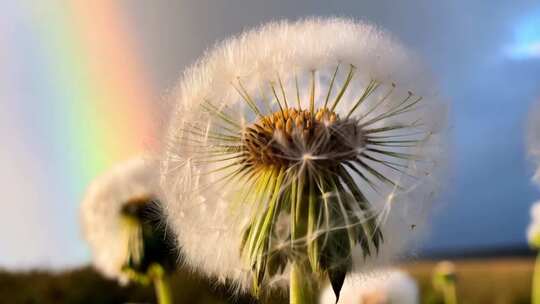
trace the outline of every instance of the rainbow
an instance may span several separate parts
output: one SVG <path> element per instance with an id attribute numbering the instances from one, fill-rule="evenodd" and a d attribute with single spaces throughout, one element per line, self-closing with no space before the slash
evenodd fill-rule
<path id="1" fill-rule="evenodd" d="M 1 46 L 7 53 L 11 70 L 21 82 L 12 81 L 14 98 L 22 99 L 31 104 L 25 111 L 34 111 L 23 116 L 31 115 L 33 120 L 23 128 L 29 129 L 33 124 L 35 129 L 26 131 L 33 140 L 27 144 L 39 157 L 55 164 L 55 176 L 61 176 L 71 199 L 78 199 L 91 179 L 114 163 L 147 150 L 155 136 L 156 127 L 153 123 L 156 113 L 153 101 L 156 95 L 149 81 L 144 77 L 148 74 L 136 53 L 137 46 L 131 31 L 127 27 L 125 17 L 115 1 L 81 1 L 59 1 L 54 7 L 39 1 L 10 1 L 10 25 L 11 45 Z"/>

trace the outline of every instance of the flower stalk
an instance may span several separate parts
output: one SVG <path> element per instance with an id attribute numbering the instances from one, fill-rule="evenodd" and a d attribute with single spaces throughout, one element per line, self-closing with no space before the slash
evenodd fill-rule
<path id="1" fill-rule="evenodd" d="M 457 301 L 456 287 L 454 283 L 448 283 L 443 289 L 443 293 L 444 303 L 447 304 L 455 304 L 459 303 Z"/>
<path id="2" fill-rule="evenodd" d="M 540 252 L 539 252 L 536 257 L 534 269 L 532 281 L 532 286 L 531 303 L 534 304 L 540 304 Z"/>
<path id="3" fill-rule="evenodd" d="M 318 294 L 318 287 L 317 280 L 305 270 L 308 270 L 300 264 L 296 262 L 291 264 L 290 281 L 289 294 L 290 292 L 289 301 L 290 304 L 309 304 L 316 303 Z"/>
<path id="4" fill-rule="evenodd" d="M 149 269 L 149 275 L 152 279 L 157 299 L 159 304 L 173 304 L 172 297 L 171 289 L 168 276 L 165 272 L 162 266 L 158 264 L 153 264 Z"/>

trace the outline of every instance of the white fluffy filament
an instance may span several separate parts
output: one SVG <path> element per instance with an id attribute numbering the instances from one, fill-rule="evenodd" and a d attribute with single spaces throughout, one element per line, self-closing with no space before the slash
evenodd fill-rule
<path id="1" fill-rule="evenodd" d="M 301 259 L 298 255 L 306 253 L 315 271 L 324 255 L 346 254 L 338 258 L 348 261 L 346 270 L 365 268 L 394 259 L 411 239 L 418 235 L 436 190 L 436 173 L 440 159 L 440 132 L 444 114 L 430 76 L 412 55 L 386 33 L 371 25 L 338 18 L 271 23 L 228 40 L 220 44 L 184 73 L 175 93 L 176 108 L 170 123 L 166 149 L 161 168 L 161 179 L 166 195 L 168 219 L 185 253 L 188 264 L 210 275 L 234 280 L 240 288 L 247 288 L 253 284 L 280 285 L 287 282 L 288 268 L 283 261 Z M 304 215 L 308 228 L 297 238 L 295 219 Z M 348 247 L 347 252 L 336 248 L 326 252 L 322 248 L 335 246 L 335 233 L 349 237 L 341 240 L 338 245 Z M 303 214 L 298 204 L 314 206 Z M 274 262 L 285 268 L 268 270 Z M 323 265 L 326 271 L 337 265 Z"/>

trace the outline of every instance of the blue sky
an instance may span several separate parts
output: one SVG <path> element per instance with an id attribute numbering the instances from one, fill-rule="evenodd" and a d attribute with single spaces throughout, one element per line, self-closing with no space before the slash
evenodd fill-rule
<path id="1" fill-rule="evenodd" d="M 298 1 L 276 0 L 250 0 L 146 1 L 121 1 L 129 26 L 135 28 L 140 55 L 149 72 L 153 87 L 165 96 L 172 87 L 183 69 L 216 41 L 247 28 L 273 19 L 336 15 L 364 19 L 387 29 L 409 47 L 419 53 L 432 68 L 439 79 L 442 94 L 448 100 L 450 109 L 450 169 L 447 188 L 440 200 L 432 221 L 432 233 L 426 244 L 427 249 L 460 249 L 499 246 L 524 245 L 529 205 L 540 197 L 540 192 L 530 181 L 534 168 L 525 151 L 525 128 L 529 110 L 535 101 L 540 102 L 540 3 L 536 1 L 438 1 L 422 0 L 412 1 L 304 0 Z M 11 214 L 4 222 L 0 238 L 0 266 L 14 267 L 45 266 L 59 267 L 88 261 L 89 255 L 80 237 L 76 220 L 64 220 L 76 216 L 72 208 L 48 210 L 47 203 L 39 200 L 47 189 L 47 180 L 53 177 L 43 172 L 31 181 L 23 178 L 32 174 L 32 169 L 43 165 L 33 151 L 13 138 L 9 128 L 15 118 L 10 109 L 27 109 L 17 114 L 17 120 L 32 120 L 33 100 L 5 98 L 0 105 L 0 133 L 7 148 L 0 149 L 0 160 L 3 170 L 0 176 L 7 197 L 18 197 L 16 206 L 4 199 L 0 205 Z M 7 5 L 0 13 L 0 18 L 11 11 Z M 16 43 L 12 41 L 3 41 L 0 36 L 0 56 L 3 43 Z M 0 82 L 10 76 L 0 73 Z M 16 177 L 5 172 L 20 172 Z M 4 88 L 0 83 L 0 97 Z"/>
<path id="2" fill-rule="evenodd" d="M 154 71 L 157 80 L 164 89 L 173 85 L 180 68 L 188 64 L 215 41 L 259 23 L 278 18 L 295 18 L 313 15 L 339 15 L 368 20 L 388 30 L 421 55 L 434 70 L 441 84 L 441 93 L 449 102 L 451 143 L 449 152 L 451 167 L 447 190 L 440 201 L 432 221 L 432 233 L 425 247 L 434 250 L 479 248 L 483 247 L 525 245 L 525 231 L 528 221 L 530 204 L 540 198 L 540 194 L 530 181 L 534 168 L 525 151 L 525 128 L 529 109 L 536 100 L 540 101 L 540 53 L 534 50 L 540 39 L 540 3 L 533 1 L 400 1 L 239 1 L 204 1 L 162 5 L 169 9 L 158 9 L 153 5 L 132 8 L 130 12 L 138 24 L 150 25 L 142 30 L 146 47 L 143 52 Z"/>

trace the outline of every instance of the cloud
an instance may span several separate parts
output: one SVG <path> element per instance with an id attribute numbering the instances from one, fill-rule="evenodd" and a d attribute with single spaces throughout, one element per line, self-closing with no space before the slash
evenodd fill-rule
<path id="1" fill-rule="evenodd" d="M 513 42 L 505 48 L 505 53 L 510 59 L 521 60 L 540 58 L 540 6 L 535 10 L 529 11 L 523 15 L 515 25 L 514 28 Z"/>
<path id="2" fill-rule="evenodd" d="M 536 41 L 527 44 L 519 45 L 514 45 L 506 48 L 505 53 L 510 59 L 521 60 L 540 58 L 540 40 Z"/>

